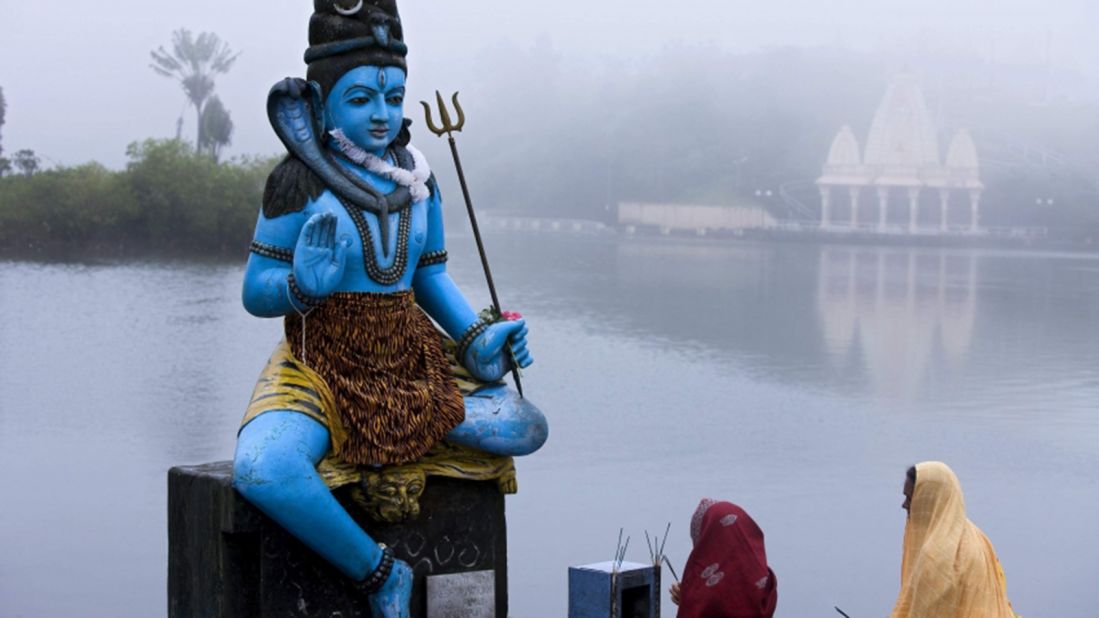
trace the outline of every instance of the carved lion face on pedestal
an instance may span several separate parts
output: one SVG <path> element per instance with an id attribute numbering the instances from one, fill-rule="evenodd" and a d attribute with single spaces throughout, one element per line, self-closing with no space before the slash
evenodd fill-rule
<path id="1" fill-rule="evenodd" d="M 364 508 L 373 520 L 395 523 L 418 517 L 420 510 L 419 501 L 426 484 L 426 474 L 422 469 L 410 468 L 400 468 L 379 472 L 367 472 L 354 496 L 355 500 Z"/>

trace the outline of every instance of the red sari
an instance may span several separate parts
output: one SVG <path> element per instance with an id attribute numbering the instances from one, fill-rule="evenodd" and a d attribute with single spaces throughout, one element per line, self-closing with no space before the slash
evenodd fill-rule
<path id="1" fill-rule="evenodd" d="M 774 613 L 777 603 L 777 582 L 774 574 L 767 564 L 762 531 L 745 511 L 732 503 L 703 499 L 693 517 L 691 525 L 693 548 L 685 567 L 681 584 L 678 618 L 770 618 Z"/>

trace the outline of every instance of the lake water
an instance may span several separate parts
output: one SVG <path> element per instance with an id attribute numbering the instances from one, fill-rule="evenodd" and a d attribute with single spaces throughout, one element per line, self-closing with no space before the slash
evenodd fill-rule
<path id="1" fill-rule="evenodd" d="M 1099 257 L 1091 255 L 771 244 L 584 236 L 491 234 L 487 239 L 502 302 L 528 316 L 535 365 L 525 373 L 524 388 L 550 419 L 552 436 L 542 451 L 518 462 L 520 493 L 508 499 L 511 613 L 517 617 L 565 616 L 568 566 L 611 559 L 620 526 L 632 537 L 627 560 L 647 560 L 643 536 L 673 526 L 665 550 L 680 572 L 689 551 L 688 520 L 701 496 L 733 500 L 746 508 L 766 532 L 768 555 L 779 580 L 779 617 L 835 616 L 836 604 L 855 618 L 888 615 L 898 588 L 904 512 L 900 509 L 903 472 L 913 462 L 938 458 L 951 464 L 963 483 L 970 517 L 987 533 L 999 551 L 1016 611 L 1025 616 L 1091 617 L 1099 606 L 1099 327 Z M 166 472 L 169 467 L 231 458 L 236 428 L 259 371 L 280 335 L 280 322 L 250 317 L 239 304 L 242 263 L 60 264 L 0 261 L 0 616 L 159 616 L 166 608 Z M 451 238 L 451 271 L 477 307 L 488 303 L 471 240 Z"/>

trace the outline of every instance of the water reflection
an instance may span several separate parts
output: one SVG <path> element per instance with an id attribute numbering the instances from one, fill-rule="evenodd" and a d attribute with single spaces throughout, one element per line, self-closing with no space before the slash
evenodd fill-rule
<path id="1" fill-rule="evenodd" d="M 625 319 L 632 335 L 656 335 L 674 347 L 712 356 L 716 353 L 758 375 L 783 381 L 812 380 L 820 353 L 817 326 L 811 318 L 816 273 L 814 267 L 817 249 L 813 246 L 742 243 L 657 243 L 622 241 L 617 248 L 615 268 L 616 291 L 621 297 L 617 313 Z"/>
<path id="2" fill-rule="evenodd" d="M 865 369 L 873 389 L 879 395 L 910 399 L 922 392 L 932 363 L 942 363 L 957 366 L 966 356 L 971 344 L 977 307 L 978 261 L 974 253 L 923 252 L 915 249 L 893 249 L 877 247 L 828 247 L 821 248 L 817 281 L 817 311 L 828 358 L 835 368 L 845 368 L 858 361 Z"/>

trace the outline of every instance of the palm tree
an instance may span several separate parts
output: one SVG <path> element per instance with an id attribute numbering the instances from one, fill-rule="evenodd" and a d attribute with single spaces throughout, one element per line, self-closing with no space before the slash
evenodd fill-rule
<path id="1" fill-rule="evenodd" d="M 196 150 L 200 151 L 206 142 L 203 132 L 203 112 L 207 101 L 213 93 L 215 86 L 214 75 L 227 73 L 240 53 L 232 53 L 231 48 L 214 33 L 202 32 L 195 38 L 188 29 L 181 29 L 174 32 L 172 38 L 172 48 L 170 52 L 162 46 L 150 53 L 153 61 L 149 66 L 159 74 L 179 81 L 186 96 L 195 109 L 197 122 Z"/>
<path id="2" fill-rule="evenodd" d="M 218 97 L 214 94 L 204 106 L 201 118 L 201 136 L 202 140 L 199 144 L 200 149 L 210 153 L 215 161 L 219 159 L 222 148 L 231 143 L 231 138 L 234 126 L 229 113 Z"/>

